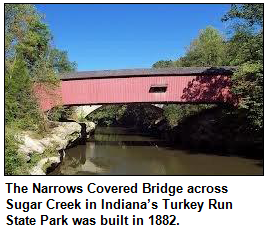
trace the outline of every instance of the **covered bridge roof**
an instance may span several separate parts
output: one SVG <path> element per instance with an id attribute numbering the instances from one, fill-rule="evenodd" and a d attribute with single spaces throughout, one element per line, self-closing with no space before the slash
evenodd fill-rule
<path id="1" fill-rule="evenodd" d="M 84 79 L 107 78 L 131 77 L 146 76 L 174 76 L 197 75 L 221 75 L 219 74 L 227 75 L 231 75 L 236 68 L 234 67 L 225 66 L 223 67 L 184 67 L 174 68 L 152 69 L 127 69 L 113 70 L 91 71 L 87 71 L 67 73 L 61 74 L 60 77 L 61 80 Z"/>

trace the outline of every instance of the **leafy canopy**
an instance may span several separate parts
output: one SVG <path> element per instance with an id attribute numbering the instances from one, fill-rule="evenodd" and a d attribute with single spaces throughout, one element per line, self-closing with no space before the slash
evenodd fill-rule
<path id="1" fill-rule="evenodd" d="M 16 174 L 20 174 L 17 169 L 23 167 L 26 163 L 17 152 L 17 142 L 14 136 L 21 130 L 26 130 L 30 129 L 40 132 L 46 130 L 46 120 L 39 108 L 33 89 L 35 83 L 45 83 L 49 88 L 55 86 L 58 82 L 57 73 L 71 71 L 75 71 L 76 67 L 75 63 L 69 61 L 66 51 L 61 51 L 52 47 L 52 36 L 48 26 L 43 21 L 43 16 L 38 13 L 33 4 L 5 4 L 5 122 L 6 132 L 5 145 L 5 174 L 9 175 Z M 16 132 L 8 132 L 11 130 L 16 130 Z"/>
<path id="2" fill-rule="evenodd" d="M 229 41 L 229 56 L 230 64 L 238 65 L 239 67 L 238 71 L 234 73 L 233 79 L 233 91 L 237 94 L 240 99 L 239 104 L 239 115 L 248 119 L 245 125 L 247 129 L 261 132 L 263 128 L 263 4 L 233 4 L 230 11 L 223 17 L 222 21 L 233 20 L 235 24 L 233 37 Z"/>

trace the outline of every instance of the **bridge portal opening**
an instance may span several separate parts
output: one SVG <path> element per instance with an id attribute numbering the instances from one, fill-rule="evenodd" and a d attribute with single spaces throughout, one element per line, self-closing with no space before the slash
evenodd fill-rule
<path id="1" fill-rule="evenodd" d="M 149 88 L 149 93 L 165 93 L 167 90 L 167 85 L 165 84 L 163 85 L 151 85 L 150 90 Z"/>

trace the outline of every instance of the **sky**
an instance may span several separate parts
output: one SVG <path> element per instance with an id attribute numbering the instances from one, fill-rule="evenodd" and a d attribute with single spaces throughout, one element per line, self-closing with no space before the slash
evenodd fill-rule
<path id="1" fill-rule="evenodd" d="M 76 61 L 78 65 L 78 71 L 114 69 L 145 68 L 150 68 L 156 61 L 163 60 L 175 60 L 184 54 L 191 41 L 198 36 L 200 30 L 205 28 L 210 25 L 220 30 L 225 35 L 229 29 L 226 22 L 221 22 L 221 18 L 230 8 L 230 4 L 37 4 L 36 6 L 39 12 L 45 15 L 45 22 L 48 24 L 53 36 L 53 46 L 62 50 L 67 50 L 70 61 Z"/>

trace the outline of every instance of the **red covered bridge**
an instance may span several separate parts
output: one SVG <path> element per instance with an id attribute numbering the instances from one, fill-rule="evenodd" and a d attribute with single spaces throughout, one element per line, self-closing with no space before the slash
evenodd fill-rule
<path id="1" fill-rule="evenodd" d="M 233 102 L 233 96 L 230 91 L 231 82 L 230 77 L 234 71 L 233 67 L 185 67 L 173 69 L 138 69 L 116 70 L 91 71 L 67 73 L 60 76 L 60 86 L 53 90 L 47 90 L 44 85 L 40 85 L 36 86 L 35 91 L 40 101 L 41 108 L 44 112 L 58 105 L 77 105 L 113 104 L 122 103 L 120 104 L 141 102 L 146 103 L 206 103 Z"/>

